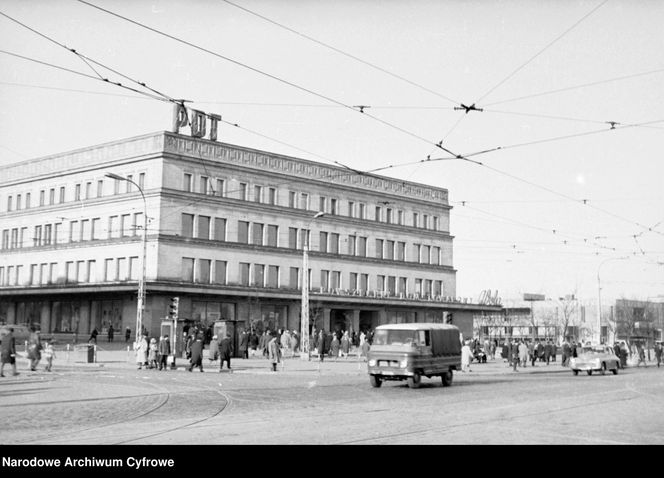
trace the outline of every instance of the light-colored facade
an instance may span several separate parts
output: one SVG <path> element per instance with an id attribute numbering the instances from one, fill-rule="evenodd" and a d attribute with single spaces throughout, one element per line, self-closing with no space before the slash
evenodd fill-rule
<path id="1" fill-rule="evenodd" d="M 87 334 L 94 328 L 104 333 L 109 324 L 119 331 L 135 327 L 137 284 L 141 274 L 143 216 L 147 209 L 145 326 L 152 335 L 159 335 L 160 320 L 167 316 L 170 297 L 180 297 L 180 316 L 208 323 L 226 319 L 236 328 L 299 328 L 303 242 L 308 236 L 309 250 L 311 322 L 319 327 L 357 331 L 390 322 L 453 321 L 472 334 L 472 313 L 500 310 L 500 306 L 481 306 L 456 297 L 448 190 L 379 176 L 360 174 L 347 169 L 168 132 L 161 132 L 0 167 L 0 322 L 39 324 L 44 332 Z M 107 172 L 131 179 L 141 187 L 146 201 L 131 183 L 106 177 Z M 312 219 L 319 210 L 326 215 Z"/>

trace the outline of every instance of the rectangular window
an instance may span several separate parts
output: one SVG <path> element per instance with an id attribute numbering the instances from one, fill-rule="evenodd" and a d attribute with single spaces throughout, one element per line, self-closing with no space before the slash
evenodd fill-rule
<path id="1" fill-rule="evenodd" d="M 435 265 L 440 265 L 440 247 L 436 246 L 435 246 L 431 248 L 431 263 Z"/>
<path id="2" fill-rule="evenodd" d="M 299 282 L 299 268 L 295 267 L 290 267 L 289 278 L 289 287 L 293 289 L 296 289 L 300 287 Z"/>
<path id="3" fill-rule="evenodd" d="M 129 280 L 135 281 L 139 280 L 140 275 L 139 256 L 133 256 L 129 258 L 128 269 L 128 276 Z"/>
<path id="4" fill-rule="evenodd" d="M 184 173 L 183 176 L 183 190 L 187 192 L 192 192 L 193 175 L 189 173 Z"/>
<path id="5" fill-rule="evenodd" d="M 124 214 L 122 215 L 121 216 L 121 222 L 120 226 L 121 230 L 121 236 L 126 237 L 124 236 L 129 236 L 133 235 L 132 225 L 131 218 L 131 214 Z"/>
<path id="6" fill-rule="evenodd" d="M 403 225 L 403 212 L 402 210 L 398 210 L 397 215 L 397 224 L 399 225 Z"/>
<path id="7" fill-rule="evenodd" d="M 415 212 L 413 214 L 413 227 L 418 227 L 419 223 L 419 214 Z"/>
<path id="8" fill-rule="evenodd" d="M 268 204 L 272 205 L 276 205 L 277 199 L 276 188 L 272 187 L 268 189 Z"/>
<path id="9" fill-rule="evenodd" d="M 85 261 L 77 261 L 76 264 L 76 273 L 77 277 L 76 281 L 80 283 L 88 282 L 87 281 L 87 276 L 86 278 L 87 269 L 85 263 Z"/>
<path id="10" fill-rule="evenodd" d="M 362 257 L 366 257 L 367 255 L 367 237 L 358 236 L 357 247 L 357 255 Z"/>
<path id="11" fill-rule="evenodd" d="M 422 227 L 426 229 L 428 229 L 428 221 L 429 217 L 427 214 L 423 214 L 422 219 Z"/>
<path id="12" fill-rule="evenodd" d="M 5 268 L 1 266 L 0 267 L 0 286 L 3 286 L 7 285 L 5 281 Z"/>
<path id="13" fill-rule="evenodd" d="M 80 223 L 77 221 L 70 221 L 69 242 L 78 242 L 80 239 Z"/>
<path id="14" fill-rule="evenodd" d="M 440 227 L 440 223 L 439 218 L 438 216 L 433 216 L 433 230 L 438 231 Z"/>
<path id="15" fill-rule="evenodd" d="M 200 179 L 200 188 L 199 192 L 202 194 L 209 194 L 210 192 L 210 187 L 209 178 L 206 176 L 201 176 Z"/>
<path id="16" fill-rule="evenodd" d="M 260 223 L 253 223 L 252 226 L 252 244 L 259 245 L 263 245 L 264 225 Z"/>
<path id="17" fill-rule="evenodd" d="M 276 225 L 268 225 L 267 232 L 267 246 L 276 247 L 278 246 L 278 226 Z"/>
<path id="18" fill-rule="evenodd" d="M 57 283 L 57 278 L 58 280 L 57 273 L 57 263 L 54 262 L 49 264 L 49 283 L 53 284 Z"/>
<path id="19" fill-rule="evenodd" d="M 248 244 L 249 242 L 249 222 L 243 221 L 238 221 L 238 240 L 236 240 L 240 243 Z"/>
<path id="20" fill-rule="evenodd" d="M 53 205 L 55 202 L 55 188 L 51 188 L 49 191 L 49 205 Z"/>
<path id="21" fill-rule="evenodd" d="M 133 190 L 133 175 L 127 175 L 127 181 L 124 181 L 125 185 L 125 192 L 128 193 L 132 192 Z"/>
<path id="22" fill-rule="evenodd" d="M 101 218 L 94 218 L 92 219 L 91 230 L 91 239 L 94 240 L 99 240 L 102 238 L 101 235 Z"/>
<path id="23" fill-rule="evenodd" d="M 241 263 L 239 264 L 240 268 L 240 284 L 244 286 L 249 286 L 250 274 L 250 264 L 248 263 Z"/>
<path id="24" fill-rule="evenodd" d="M 422 285 L 422 279 L 415 279 L 415 288 L 414 292 L 419 295 L 421 295 L 423 294 Z"/>
<path id="25" fill-rule="evenodd" d="M 12 196 L 8 196 L 7 201 L 7 212 L 12 211 L 13 207 L 13 198 Z"/>
<path id="26" fill-rule="evenodd" d="M 311 236 L 311 231 L 307 229 L 300 229 L 300 248 L 304 248 L 305 244 L 310 250 L 311 242 L 310 243 Z"/>
<path id="27" fill-rule="evenodd" d="M 355 212 L 355 203 L 352 201 L 348 201 L 348 216 L 351 217 L 356 217 L 354 216 Z"/>
<path id="28" fill-rule="evenodd" d="M 75 282 L 76 278 L 75 262 L 71 261 L 67 261 L 66 264 L 66 281 L 67 283 L 71 283 Z"/>
<path id="29" fill-rule="evenodd" d="M 103 187 L 104 183 L 103 180 L 98 180 L 97 183 L 97 197 L 99 198 L 103 196 Z"/>
<path id="30" fill-rule="evenodd" d="M 349 282 L 348 287 L 352 290 L 357 290 L 358 288 L 358 274 L 354 272 L 350 272 L 352 273 L 349 273 Z"/>
<path id="31" fill-rule="evenodd" d="M 225 181 L 222 179 L 217 179 L 216 184 L 217 184 L 215 194 L 216 192 L 216 196 L 223 197 L 224 197 L 225 193 Z"/>
<path id="32" fill-rule="evenodd" d="M 31 193 L 26 193 L 25 204 L 25 208 L 28 209 L 31 207 Z"/>
<path id="33" fill-rule="evenodd" d="M 398 286 L 398 292 L 404 294 L 407 292 L 407 278 L 403 277 L 399 277 Z"/>
<path id="34" fill-rule="evenodd" d="M 326 212 L 327 210 L 327 198 L 322 196 L 319 199 L 319 207 L 318 211 L 322 212 Z"/>
<path id="35" fill-rule="evenodd" d="M 268 268 L 268 279 L 267 286 L 271 288 L 278 288 L 279 286 L 279 266 L 271 265 Z"/>
<path id="36" fill-rule="evenodd" d="M 298 230 L 297 228 L 289 227 L 288 246 L 289 248 L 293 249 L 297 249 L 297 236 Z"/>
<path id="37" fill-rule="evenodd" d="M 48 284 L 49 280 L 49 276 L 48 263 L 44 263 L 40 264 L 40 284 L 44 285 Z"/>
<path id="38" fill-rule="evenodd" d="M 421 256 L 421 262 L 425 264 L 430 264 L 430 246 L 426 245 L 422 245 Z"/>
<path id="39" fill-rule="evenodd" d="M 341 287 L 341 272 L 339 271 L 332 271 L 330 277 L 330 288 L 333 289 L 337 289 Z"/>
<path id="40" fill-rule="evenodd" d="M 85 199 L 91 199 L 92 195 L 92 182 L 86 182 L 85 195 Z"/>
<path id="41" fill-rule="evenodd" d="M 144 173 L 139 173 L 138 184 L 141 189 L 144 189 L 145 187 L 145 178 L 146 174 Z"/>
<path id="42" fill-rule="evenodd" d="M 182 213 L 181 218 L 181 236 L 187 238 L 194 238 L 194 215 L 190 214 Z"/>
<path id="43" fill-rule="evenodd" d="M 128 263 L 127 258 L 118 258 L 117 261 L 118 276 L 118 280 L 122 281 L 126 281 L 128 278 Z"/>
<path id="44" fill-rule="evenodd" d="M 37 285 L 40 283 L 39 272 L 39 265 L 37 264 L 32 264 L 30 265 L 29 276 L 29 284 L 32 285 Z"/>
<path id="45" fill-rule="evenodd" d="M 394 260 L 394 256 L 395 242 L 388 239 L 385 243 L 385 258 L 389 260 Z"/>
<path id="46" fill-rule="evenodd" d="M 380 206 L 376 206 L 375 209 L 375 220 L 377 221 L 381 221 L 382 219 L 382 209 Z"/>
<path id="47" fill-rule="evenodd" d="M 56 223 L 55 225 L 54 223 L 53 243 L 55 244 L 59 244 L 65 241 L 62 232 L 62 223 Z"/>
<path id="48" fill-rule="evenodd" d="M 117 179 L 114 179 L 113 192 L 114 195 L 118 195 L 120 192 L 120 186 L 121 180 Z"/>
<path id="49" fill-rule="evenodd" d="M 108 237 L 111 238 L 115 238 L 120 237 L 119 217 L 117 215 L 115 216 L 110 216 L 109 219 Z"/>
<path id="50" fill-rule="evenodd" d="M 330 233 L 329 238 L 329 252 L 333 254 L 338 254 L 339 252 L 339 234 L 337 233 Z"/>
<path id="51" fill-rule="evenodd" d="M 227 261 L 222 261 L 216 260 L 215 263 L 214 282 L 218 284 L 226 284 L 227 278 Z"/>
<path id="52" fill-rule="evenodd" d="M 348 238 L 348 255 L 353 255 L 353 257 L 356 253 L 356 236 L 354 235 L 349 235 Z"/>
<path id="53" fill-rule="evenodd" d="M 221 241 L 226 241 L 226 219 L 222 218 L 215 218 L 214 225 L 214 240 Z"/>
<path id="54" fill-rule="evenodd" d="M 198 226 L 197 237 L 201 239 L 210 239 L 210 225 L 211 219 L 209 216 L 205 216 L 199 215 L 198 218 Z"/>
<path id="55" fill-rule="evenodd" d="M 376 289 L 379 291 L 384 291 L 385 289 L 385 276 L 381 275 L 377 275 L 377 284 Z"/>
<path id="56" fill-rule="evenodd" d="M 114 259 L 112 258 L 106 258 L 104 262 L 105 271 L 104 276 L 106 281 L 108 282 L 116 280 L 116 270 L 114 266 Z"/>
<path id="57" fill-rule="evenodd" d="M 138 235 L 138 231 L 140 230 L 142 231 L 145 225 L 144 223 L 143 212 L 137 212 L 139 213 L 134 213 L 133 218 L 132 229 L 133 227 L 133 234 L 134 236 Z"/>
<path id="58" fill-rule="evenodd" d="M 366 208 L 365 204 L 361 203 L 359 205 L 358 203 L 359 209 L 358 214 L 358 218 L 363 219 L 367 218 L 366 217 Z"/>
<path id="59" fill-rule="evenodd" d="M 81 220 L 81 240 L 84 241 L 91 240 L 90 221 L 89 219 L 84 219 L 86 220 Z"/>
<path id="60" fill-rule="evenodd" d="M 206 284 L 210 283 L 211 260 L 203 259 L 198 259 L 198 267 L 196 273 L 196 282 Z"/>
<path id="61" fill-rule="evenodd" d="M 253 285 L 257 287 L 265 287 L 265 265 L 259 264 L 254 264 L 253 269 Z"/>
<path id="62" fill-rule="evenodd" d="M 420 257 L 421 245 L 419 244 L 414 244 L 413 247 L 413 256 L 412 261 L 415 262 L 420 262 Z"/>
<path id="63" fill-rule="evenodd" d="M 376 239 L 375 241 L 376 249 L 375 253 L 375 257 L 381 259 L 384 257 L 383 252 L 384 241 L 381 239 Z"/>
<path id="64" fill-rule="evenodd" d="M 364 274 L 360 274 L 360 278 L 359 289 L 362 290 L 368 290 L 368 286 L 369 276 L 370 275 L 362 273 Z"/>
<path id="65" fill-rule="evenodd" d="M 19 229 L 14 227 L 11 231 L 11 248 L 13 249 L 18 248 L 19 242 Z M 39 241 L 38 245 L 41 245 L 41 237 L 39 237 Z"/>
<path id="66" fill-rule="evenodd" d="M 17 194 L 16 199 L 16 209 L 19 210 L 22 208 L 22 196 L 21 194 Z"/>
<path id="67" fill-rule="evenodd" d="M 324 253 L 328 252 L 328 233 L 323 231 L 321 231 L 319 235 L 319 251 Z"/>
<path id="68" fill-rule="evenodd" d="M 87 269 L 86 274 L 87 278 L 87 282 L 95 282 L 97 281 L 96 272 L 96 261 L 94 260 L 88 260 L 87 263 Z"/>
<path id="69" fill-rule="evenodd" d="M 194 282 L 194 264 L 195 260 L 194 258 L 182 257 L 181 268 L 181 277 L 183 281 L 190 282 Z"/>
<path id="70" fill-rule="evenodd" d="M 386 211 L 386 222 L 391 224 L 393 221 L 393 211 L 391 208 L 387 208 Z"/>
<path id="71" fill-rule="evenodd" d="M 308 209 L 309 195 L 306 193 L 301 193 L 300 197 L 300 201 L 299 208 L 302 209 L 306 210 Z"/>
<path id="72" fill-rule="evenodd" d="M 40 190 L 39 199 L 39 206 L 44 206 L 45 204 L 45 190 Z"/>
<path id="73" fill-rule="evenodd" d="M 434 281 L 434 285 L 433 294 L 436 296 L 441 296 L 443 288 L 442 287 L 442 281 L 440 280 L 436 280 Z"/>
<path id="74" fill-rule="evenodd" d="M 240 183 L 239 186 L 239 199 L 242 200 L 248 200 L 248 185 L 245 183 Z"/>
<path id="75" fill-rule="evenodd" d="M 330 199 L 330 214 L 336 215 L 337 213 L 337 199 Z"/>
<path id="76" fill-rule="evenodd" d="M 394 276 L 388 276 L 387 278 L 386 289 L 387 291 L 390 295 L 391 296 L 395 295 L 396 289 L 396 277 Z"/>
<path id="77" fill-rule="evenodd" d="M 59 196 L 59 203 L 64 203 L 65 201 L 65 187 L 63 186 L 64 187 L 60 187 Z"/>
<path id="78" fill-rule="evenodd" d="M 291 208 L 295 208 L 297 207 L 296 200 L 296 192 L 292 191 L 289 191 L 289 198 L 288 207 Z"/>
<path id="79" fill-rule="evenodd" d="M 255 185 L 254 188 L 254 202 L 258 202 L 258 203 L 262 202 L 262 197 L 263 187 L 261 186 Z"/>
<path id="80" fill-rule="evenodd" d="M 424 282 L 424 296 L 428 298 L 431 297 L 432 293 L 432 280 L 428 279 L 427 278 Z"/>
<path id="81" fill-rule="evenodd" d="M 42 226 L 35 226 L 34 230 L 34 234 L 33 243 L 34 247 L 37 247 L 42 245 Z M 12 229 L 12 235 L 14 231 L 17 231 L 17 229 Z M 14 242 L 13 239 L 12 242 Z"/>
<path id="82" fill-rule="evenodd" d="M 9 239 L 10 229 L 6 229 L 2 231 L 2 249 L 9 249 L 10 245 Z"/>
<path id="83" fill-rule="evenodd" d="M 320 281 L 320 287 L 326 291 L 329 287 L 329 281 L 330 271 L 328 270 L 321 270 Z"/>
<path id="84" fill-rule="evenodd" d="M 406 243 L 404 242 L 397 242 L 396 259 L 396 260 L 401 261 L 405 261 L 405 255 Z"/>
<path id="85" fill-rule="evenodd" d="M 9 266 L 7 267 L 7 271 L 6 284 L 9 285 L 14 285 L 15 283 L 14 266 Z"/>

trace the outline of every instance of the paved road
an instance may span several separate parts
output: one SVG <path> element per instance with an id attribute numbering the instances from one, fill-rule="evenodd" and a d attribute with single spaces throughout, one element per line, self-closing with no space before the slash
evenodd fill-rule
<path id="1" fill-rule="evenodd" d="M 502 362 L 474 365 L 471 373 L 456 373 L 453 386 L 443 388 L 439 380 L 424 378 L 421 389 L 410 390 L 404 382 L 386 382 L 379 390 L 370 387 L 364 363 L 355 360 L 318 363 L 288 358 L 278 372 L 271 372 L 265 359 L 233 360 L 234 372 L 217 373 L 217 364 L 206 363 L 206 372 L 136 370 L 126 353 L 106 354 L 104 364 L 84 364 L 63 360 L 50 372 L 25 372 L 27 366 L 20 360 L 21 376 L 0 379 L 0 443 L 33 444 L 503 444 L 664 444 L 664 367 L 629 368 L 614 376 L 574 376 L 558 364 L 542 365 L 513 372 Z"/>

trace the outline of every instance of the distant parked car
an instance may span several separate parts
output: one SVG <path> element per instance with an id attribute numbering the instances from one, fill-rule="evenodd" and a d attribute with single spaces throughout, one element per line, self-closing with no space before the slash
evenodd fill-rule
<path id="1" fill-rule="evenodd" d="M 570 359 L 570 367 L 574 375 L 578 375 L 579 371 L 586 371 L 587 375 L 592 375 L 593 371 L 597 371 L 604 375 L 607 370 L 611 370 L 614 375 L 617 375 L 619 367 L 620 360 L 615 354 L 612 347 L 603 345 L 596 345 L 594 346 L 584 346 L 580 351 L 576 351 L 578 356 Z"/>

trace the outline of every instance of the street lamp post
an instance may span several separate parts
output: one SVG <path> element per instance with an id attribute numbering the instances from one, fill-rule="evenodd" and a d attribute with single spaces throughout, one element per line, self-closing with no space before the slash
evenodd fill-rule
<path id="1" fill-rule="evenodd" d="M 309 228 L 312 222 L 316 219 L 323 216 L 325 212 L 317 212 L 310 220 L 305 230 L 305 234 L 303 246 L 303 267 L 302 276 L 301 317 L 301 322 L 300 347 L 302 359 L 310 360 L 310 355 L 311 351 L 309 345 L 309 284 L 308 261 L 309 239 L 310 232 Z"/>
<path id="2" fill-rule="evenodd" d="M 629 257 L 618 257 L 616 258 L 610 258 L 606 259 L 599 264 L 597 272 L 598 291 L 597 320 L 597 330 L 592 340 L 598 344 L 601 342 L 601 293 L 600 270 L 604 263 L 614 260 L 622 260 L 629 259 Z"/>
<path id="3" fill-rule="evenodd" d="M 135 341 L 138 342 L 140 333 L 142 332 L 144 308 L 145 306 L 145 290 L 146 268 L 147 236 L 147 203 L 142 188 L 135 182 L 131 179 L 109 172 L 104 176 L 117 180 L 129 182 L 137 187 L 142 197 L 144 207 L 143 220 L 142 254 L 141 263 L 141 273 L 138 284 L 137 310 L 136 317 L 136 322 Z"/>

